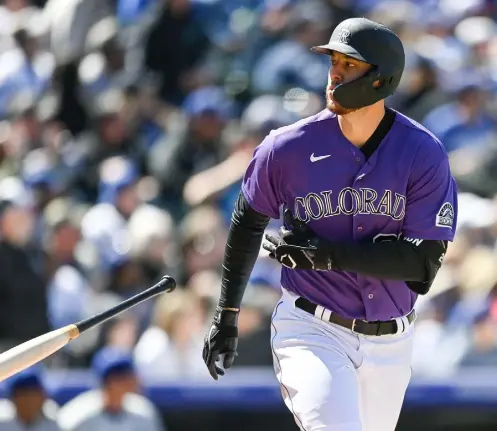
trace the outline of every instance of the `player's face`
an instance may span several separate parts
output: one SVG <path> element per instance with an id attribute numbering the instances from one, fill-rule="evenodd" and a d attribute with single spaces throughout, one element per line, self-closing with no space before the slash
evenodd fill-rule
<path id="1" fill-rule="evenodd" d="M 328 84 L 326 88 L 326 101 L 327 109 L 338 115 L 345 115 L 355 111 L 358 109 L 348 109 L 341 106 L 333 99 L 332 90 L 340 84 L 350 82 L 363 76 L 371 69 L 371 65 L 338 52 L 332 51 L 330 55 L 330 68 L 328 76 Z"/>

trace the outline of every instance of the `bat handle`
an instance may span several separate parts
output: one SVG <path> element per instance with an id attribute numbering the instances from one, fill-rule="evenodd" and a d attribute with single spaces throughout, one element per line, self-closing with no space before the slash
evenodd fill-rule
<path id="1" fill-rule="evenodd" d="M 77 323 L 75 325 L 78 329 L 80 334 L 87 330 L 108 320 L 128 309 L 152 297 L 162 293 L 168 293 L 175 289 L 176 285 L 176 281 L 171 277 L 166 275 L 157 283 L 153 286 L 126 300 L 106 311 L 102 313 L 92 316 Z"/>

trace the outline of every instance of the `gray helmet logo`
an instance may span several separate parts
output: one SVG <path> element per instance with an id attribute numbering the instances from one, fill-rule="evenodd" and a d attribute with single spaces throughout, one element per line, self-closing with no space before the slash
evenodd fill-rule
<path id="1" fill-rule="evenodd" d="M 349 38 L 351 35 L 350 31 L 348 29 L 344 28 L 342 28 L 339 33 L 337 37 L 338 37 L 339 42 L 346 44 L 348 44 L 349 40 Z"/>

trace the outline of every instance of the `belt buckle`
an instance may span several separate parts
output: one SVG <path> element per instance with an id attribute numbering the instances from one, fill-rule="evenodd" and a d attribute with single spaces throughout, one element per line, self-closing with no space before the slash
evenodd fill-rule
<path id="1" fill-rule="evenodd" d="M 352 323 L 352 327 L 351 329 L 352 333 L 357 334 L 357 332 L 355 332 L 356 320 L 358 319 L 353 319 Z"/>

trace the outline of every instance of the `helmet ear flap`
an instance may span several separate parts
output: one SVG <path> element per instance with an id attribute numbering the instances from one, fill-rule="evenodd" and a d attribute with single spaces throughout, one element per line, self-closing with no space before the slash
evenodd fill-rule
<path id="1" fill-rule="evenodd" d="M 393 75 L 382 72 L 381 69 L 375 66 L 362 77 L 344 84 L 338 86 L 333 90 L 333 95 L 338 104 L 349 109 L 359 109 L 373 104 L 389 96 L 394 93 L 397 86 L 396 80 L 400 80 L 400 75 L 397 77 Z"/>

